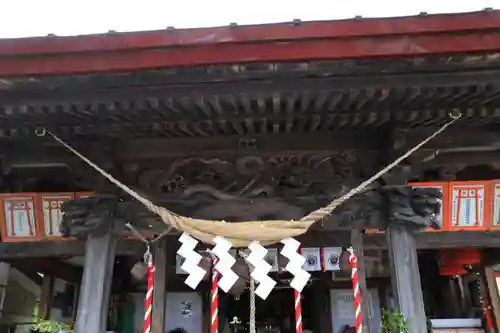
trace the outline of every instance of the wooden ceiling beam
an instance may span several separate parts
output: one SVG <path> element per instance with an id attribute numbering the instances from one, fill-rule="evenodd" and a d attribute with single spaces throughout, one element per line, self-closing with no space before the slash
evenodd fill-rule
<path id="1" fill-rule="evenodd" d="M 457 127 L 461 125 L 460 122 L 446 130 L 428 143 L 423 149 L 439 149 L 442 151 L 459 151 L 464 149 L 473 150 L 474 148 L 486 150 L 493 150 L 500 149 L 500 136 L 498 132 L 479 128 L 469 128 Z M 406 149 L 417 144 L 431 135 L 436 131 L 437 127 L 425 127 L 406 130 L 404 136 L 404 145 Z M 402 145 L 403 142 L 394 141 L 395 145 Z M 465 130 L 468 135 L 463 135 Z M 394 147 L 399 149 L 399 147 Z"/>
<path id="2" fill-rule="evenodd" d="M 293 93 L 299 91 L 324 91 L 360 89 L 388 89 L 392 87 L 402 88 L 423 87 L 457 87 L 493 84 L 497 84 L 500 73 L 500 69 L 490 69 L 488 70 L 479 70 L 447 72 L 412 73 L 398 74 L 374 74 L 359 76 L 339 76 L 308 78 L 301 78 L 294 75 L 289 77 L 271 78 L 250 81 L 222 82 L 211 82 L 176 85 L 142 86 L 123 86 L 98 90 L 90 89 L 42 89 L 31 91 L 22 90 L 16 91 L 7 91 L 0 94 L 0 105 L 50 105 L 56 103 L 67 103 L 101 101 L 117 101 L 150 98 L 156 96 L 168 97 L 205 98 L 211 95 L 237 95 L 246 94 L 272 97 L 273 93 Z"/>
<path id="3" fill-rule="evenodd" d="M 32 272 L 38 272 L 60 278 L 66 281 L 78 284 L 80 283 L 81 278 L 83 270 L 79 267 L 68 264 L 59 260 L 55 258 L 45 257 L 36 257 L 38 258 L 20 259 L 8 260 L 8 262 L 15 266 L 25 271 Z"/>
<path id="4" fill-rule="evenodd" d="M 468 231 L 464 232 L 434 232 L 418 233 L 416 239 L 418 249 L 440 249 L 462 247 L 475 247 L 500 248 L 500 231 Z M 15 260 L 42 257 L 59 257 L 80 256 L 84 255 L 85 241 L 47 241 L 49 242 L 11 243 L 0 243 L 0 247 L 2 251 L 4 259 Z M 305 235 L 299 238 L 304 246 L 349 246 L 348 241 L 348 235 L 349 231 L 344 229 L 336 231 L 311 231 Z M 144 243 L 136 240 L 120 240 L 117 245 L 117 255 L 130 256 L 140 258 L 144 252 Z M 370 250 L 382 250 L 387 249 L 385 234 L 368 234 L 363 236 L 363 241 L 365 249 Z M 169 236 L 171 247 L 170 251 L 175 251 L 178 245 L 177 236 Z"/>
<path id="5" fill-rule="evenodd" d="M 456 71 L 498 68 L 500 61 L 494 52 L 486 53 L 423 56 L 418 59 L 406 58 L 385 58 L 356 60 L 350 59 L 312 61 L 302 62 L 259 62 L 247 67 L 247 64 L 226 64 L 207 67 L 201 66 L 187 67 L 180 69 L 156 69 L 149 71 L 134 72 L 129 75 L 112 75 L 108 72 L 87 75 L 83 77 L 71 75 L 38 77 L 36 81 L 30 78 L 3 79 L 2 83 L 11 89 L 22 90 L 51 87 L 55 88 L 64 87 L 64 89 L 95 89 L 108 88 L 112 86 L 145 85 L 151 82 L 157 85 L 219 81 L 257 80 L 280 77 L 290 78 L 291 73 L 300 73 L 300 75 L 314 77 L 328 75 L 364 75 L 378 73 L 450 72 Z"/>
<path id="6" fill-rule="evenodd" d="M 492 166 L 500 170 L 500 150 L 495 151 L 488 151 L 466 152 L 454 152 L 438 154 L 437 156 L 428 162 L 427 166 L 453 166 L 451 165 L 467 167 L 468 166 L 474 166 L 483 165 Z"/>
<path id="7" fill-rule="evenodd" d="M 99 144 L 99 149 L 85 147 L 77 141 L 73 145 L 95 160 L 108 161 L 111 157 L 121 162 L 132 162 L 147 159 L 175 158 L 195 155 L 204 156 L 231 155 L 244 153 L 255 154 L 277 154 L 282 155 L 302 153 L 333 153 L 349 150 L 361 152 L 380 151 L 385 148 L 384 134 L 379 131 L 366 129 L 362 131 L 352 130 L 329 132 L 274 134 L 246 136 L 224 136 L 189 138 L 145 139 L 129 139 L 113 142 L 103 142 Z M 496 132 L 477 129 L 467 129 L 467 135 L 463 135 L 464 128 L 450 128 L 427 144 L 423 149 L 431 151 L 439 150 L 440 154 L 436 159 L 442 163 L 467 163 L 470 155 L 481 156 L 480 160 L 488 162 L 488 158 L 497 156 L 494 151 L 500 149 L 500 136 Z M 36 142 L 29 144 L 17 144 L 13 143 L 0 145 L 0 153 L 3 157 L 4 163 L 13 166 L 17 165 L 26 166 L 33 164 L 63 164 L 70 165 L 75 163 L 75 158 L 63 148 L 49 144 Z M 410 148 L 428 136 L 435 128 L 413 129 L 406 133 L 401 143 L 394 143 L 398 151 L 402 150 L 399 146 Z M 106 158 L 101 151 L 107 151 Z M 97 151 L 101 152 L 96 156 Z M 466 156 L 462 152 L 467 152 Z"/>
<path id="8" fill-rule="evenodd" d="M 124 140 L 116 146 L 116 155 L 119 160 L 127 160 L 157 158 L 175 156 L 186 156 L 186 152 L 206 155 L 221 153 L 236 153 L 240 152 L 265 153 L 273 153 L 284 155 L 288 152 L 292 153 L 305 152 L 336 152 L 346 150 L 371 151 L 384 149 L 383 135 L 380 130 L 345 130 L 347 131 L 283 134 L 259 135 L 242 137 L 234 136 L 222 137 L 192 138 L 152 139 L 138 139 Z M 437 137 L 426 145 L 422 150 L 459 151 L 464 150 L 471 151 L 484 149 L 491 151 L 500 149 L 500 136 L 496 132 L 477 129 L 467 129 L 467 136 L 462 135 L 464 130 L 451 128 Z M 435 128 L 413 129 L 405 136 L 406 146 L 411 147 L 423 140 L 435 130 Z"/>
<path id="9" fill-rule="evenodd" d="M 21 265 L 17 263 L 10 263 L 12 267 L 16 269 L 25 275 L 32 281 L 38 285 L 41 286 L 43 283 L 43 278 L 39 275 L 37 271 L 32 268 L 34 267 L 29 267 L 29 265 Z"/>
<path id="10" fill-rule="evenodd" d="M 149 139 L 137 139 L 125 140 L 116 146 L 117 159 L 125 161 L 176 156 L 188 156 L 195 153 L 204 155 L 217 154 L 237 154 L 244 152 L 259 154 L 275 154 L 284 155 L 304 152 L 317 153 L 323 152 L 325 153 L 349 150 L 368 151 L 375 151 L 381 149 L 383 143 L 376 131 L 370 130 L 363 131 L 346 131 L 315 133 L 297 133 L 237 136 L 226 136 L 195 138 Z"/>

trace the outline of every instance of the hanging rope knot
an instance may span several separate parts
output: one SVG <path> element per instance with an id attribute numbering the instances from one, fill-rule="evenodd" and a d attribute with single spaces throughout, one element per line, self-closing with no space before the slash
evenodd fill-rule
<path id="1" fill-rule="evenodd" d="M 351 265 L 355 265 L 357 264 L 357 260 L 356 256 L 352 255 L 349 258 L 349 262 Z"/>
<path id="2" fill-rule="evenodd" d="M 146 251 L 143 257 L 144 259 L 144 263 L 149 267 L 151 267 L 153 263 L 153 258 L 152 254 L 150 250 L 150 246 L 149 243 L 146 247 Z"/>
<path id="3" fill-rule="evenodd" d="M 346 250 L 349 252 L 349 256 L 348 260 L 351 265 L 356 265 L 357 263 L 357 257 L 354 253 L 354 249 L 351 247 L 350 247 Z"/>
<path id="4" fill-rule="evenodd" d="M 448 114 L 450 118 L 454 119 L 452 120 L 457 120 L 462 117 L 462 113 L 457 109 L 452 109 Z"/>
<path id="5" fill-rule="evenodd" d="M 42 137 L 46 135 L 47 134 L 47 130 L 45 128 L 41 127 L 34 129 L 34 131 L 35 135 L 39 137 Z"/>

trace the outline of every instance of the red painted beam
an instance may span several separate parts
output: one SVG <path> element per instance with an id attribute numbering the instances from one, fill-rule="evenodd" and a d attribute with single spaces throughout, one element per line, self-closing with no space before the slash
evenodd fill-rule
<path id="1" fill-rule="evenodd" d="M 301 39 L 346 38 L 373 37 L 380 37 L 386 35 L 407 35 L 465 31 L 500 28 L 500 11 L 485 12 L 407 17 L 398 18 L 356 19 L 329 21 L 306 22 L 295 25 L 291 23 L 287 23 L 234 27 L 226 27 L 170 30 L 140 32 L 116 33 L 70 37 L 46 37 L 11 39 L 0 39 L 0 55 L 27 55 L 42 54 L 109 51 L 128 49 L 205 45 L 228 43 L 268 42 L 277 41 L 289 41 Z"/>
<path id="2" fill-rule="evenodd" d="M 136 50 L 117 52 L 63 54 L 43 57 L 24 57 L 0 58 L 0 77 L 7 77 L 37 75 L 54 75 L 119 71 L 127 71 L 186 66 L 255 62 L 294 61 L 371 57 L 417 56 L 430 54 L 500 51 L 500 31 L 494 33 L 442 36 L 444 35 L 410 37 L 406 36 L 344 40 L 313 40 L 284 43 L 211 45 L 185 48 L 171 48 L 152 50 Z"/>
<path id="3" fill-rule="evenodd" d="M 185 66 L 225 64 L 232 63 L 298 61 L 369 57 L 402 57 L 439 54 L 500 51 L 500 11 L 463 14 L 384 19 L 369 19 L 303 23 L 299 25 L 281 24 L 255 26 L 125 33 L 71 37 L 49 37 L 0 40 L 0 76 L 53 75 L 163 68 Z"/>

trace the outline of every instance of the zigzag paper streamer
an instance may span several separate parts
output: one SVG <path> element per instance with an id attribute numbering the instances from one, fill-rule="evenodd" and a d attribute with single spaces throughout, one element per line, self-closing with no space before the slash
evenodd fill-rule
<path id="1" fill-rule="evenodd" d="M 258 241 L 253 241 L 248 247 L 251 252 L 250 253 L 247 258 L 247 261 L 255 267 L 251 273 L 251 277 L 259 283 L 258 287 L 256 288 L 255 293 L 260 297 L 265 300 L 277 283 L 268 275 L 272 268 L 272 267 L 265 259 L 268 250 L 263 247 Z"/>
<path id="2" fill-rule="evenodd" d="M 286 238 L 281 241 L 284 245 L 281 254 L 285 257 L 289 259 L 289 261 L 285 268 L 289 272 L 295 276 L 290 283 L 290 286 L 298 292 L 302 292 L 303 289 L 307 283 L 311 275 L 306 271 L 302 268 L 304 264 L 306 259 L 302 255 L 297 252 L 300 246 L 300 242 L 292 238 Z"/>
<path id="3" fill-rule="evenodd" d="M 232 244 L 223 237 L 219 236 L 214 238 L 215 247 L 211 251 L 217 256 L 218 260 L 214 268 L 222 275 L 218 282 L 219 287 L 225 292 L 227 293 L 236 282 L 238 279 L 238 275 L 232 270 L 232 266 L 235 264 L 236 260 L 229 252 L 232 246 Z"/>
<path id="4" fill-rule="evenodd" d="M 189 274 L 185 281 L 186 284 L 193 289 L 197 287 L 202 280 L 206 273 L 204 269 L 199 266 L 202 256 L 194 250 L 198 242 L 198 241 L 185 232 L 180 236 L 179 240 L 182 244 L 177 253 L 185 259 L 184 263 L 182 264 L 181 269 Z"/>

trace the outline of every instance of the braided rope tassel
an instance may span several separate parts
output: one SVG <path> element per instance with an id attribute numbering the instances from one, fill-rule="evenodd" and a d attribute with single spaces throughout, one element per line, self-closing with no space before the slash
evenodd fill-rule
<path id="1" fill-rule="evenodd" d="M 361 309 L 361 299 L 359 283 L 358 270 L 358 262 L 357 257 L 354 253 L 354 251 L 352 247 L 348 249 L 349 253 L 350 253 L 349 258 L 349 262 L 351 266 L 352 272 L 352 282 L 354 297 L 354 302 L 355 321 L 356 333 L 362 333 L 363 329 Z"/>
<path id="2" fill-rule="evenodd" d="M 147 269 L 147 276 L 148 284 L 145 302 L 145 309 L 144 326 L 143 333 L 151 333 L 152 309 L 153 294 L 154 286 L 154 277 L 155 267 L 151 259 L 150 261 L 149 259 Z"/>

